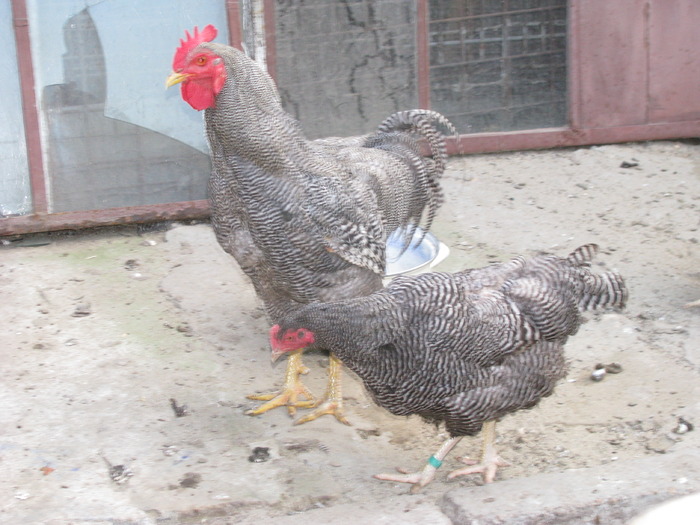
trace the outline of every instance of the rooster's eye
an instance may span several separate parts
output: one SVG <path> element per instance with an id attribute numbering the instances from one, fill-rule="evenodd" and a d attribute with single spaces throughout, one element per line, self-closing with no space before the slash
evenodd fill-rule
<path id="1" fill-rule="evenodd" d="M 198 65 L 202 66 L 206 64 L 207 60 L 208 59 L 204 56 L 199 56 L 195 59 L 195 63 Z"/>
<path id="2" fill-rule="evenodd" d="M 305 332 L 303 330 L 299 330 L 297 333 L 297 338 L 301 339 L 305 336 Z"/>

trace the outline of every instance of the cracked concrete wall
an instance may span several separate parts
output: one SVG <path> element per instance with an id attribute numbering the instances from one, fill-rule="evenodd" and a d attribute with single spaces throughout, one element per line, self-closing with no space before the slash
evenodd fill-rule
<path id="1" fill-rule="evenodd" d="M 361 134 L 372 130 L 392 112 L 418 106 L 415 61 L 415 3 L 402 0 L 343 0 L 335 2 L 324 0 L 287 0 L 276 3 L 276 23 L 277 81 L 285 108 L 302 122 L 305 132 L 309 138 L 333 135 Z"/>

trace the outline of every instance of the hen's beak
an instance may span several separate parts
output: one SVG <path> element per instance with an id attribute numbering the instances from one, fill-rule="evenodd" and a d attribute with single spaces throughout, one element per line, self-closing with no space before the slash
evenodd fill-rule
<path id="1" fill-rule="evenodd" d="M 176 72 L 172 72 L 166 79 L 166 89 L 174 85 L 182 82 L 190 76 L 186 74 Z"/>
<path id="2" fill-rule="evenodd" d="M 285 351 L 274 347 L 271 353 L 271 361 L 272 363 L 276 362 L 279 358 L 281 356 L 286 353 Z"/>

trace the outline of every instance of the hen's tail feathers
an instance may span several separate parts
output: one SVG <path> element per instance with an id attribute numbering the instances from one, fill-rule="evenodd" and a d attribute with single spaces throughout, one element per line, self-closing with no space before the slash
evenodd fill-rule
<path id="1" fill-rule="evenodd" d="M 591 244 L 582 245 L 568 255 L 567 260 L 572 264 L 578 266 L 590 266 L 590 263 L 597 254 L 599 250 L 599 246 L 596 244 L 591 243 Z"/>
<path id="2" fill-rule="evenodd" d="M 582 278 L 583 286 L 577 307 L 582 311 L 593 310 L 598 308 L 611 307 L 624 308 L 628 297 L 628 291 L 621 275 L 615 272 L 608 272 L 597 274 L 583 269 L 588 266 L 598 251 L 598 246 L 594 244 L 588 244 L 578 248 L 566 258 L 570 263 L 581 268 L 583 272 Z"/>
<path id="3" fill-rule="evenodd" d="M 427 162 L 417 159 L 413 163 L 418 185 L 427 189 L 427 210 L 424 221 L 424 232 L 416 244 L 420 244 L 432 224 L 438 208 L 442 203 L 444 199 L 439 181 L 446 168 L 447 156 L 445 141 L 445 135 L 439 131 L 438 126 L 444 127 L 451 135 L 457 135 L 457 130 L 447 118 L 438 112 L 420 109 L 413 109 L 392 114 L 378 126 L 378 132 L 386 134 L 409 133 L 425 140 L 429 148 L 432 162 Z M 420 219 L 405 229 L 405 241 L 403 251 L 407 249 Z"/>
<path id="4" fill-rule="evenodd" d="M 594 273 L 590 263 L 599 248 L 595 244 L 580 246 L 566 258 L 545 255 L 525 261 L 521 269 L 511 265 L 516 277 L 505 282 L 502 289 L 509 298 L 517 303 L 519 309 L 529 320 L 543 339 L 552 341 L 575 334 L 581 323 L 581 312 L 607 307 L 624 307 L 627 297 L 627 291 L 623 278 L 615 272 Z M 514 263 L 522 260 L 517 258 Z"/>

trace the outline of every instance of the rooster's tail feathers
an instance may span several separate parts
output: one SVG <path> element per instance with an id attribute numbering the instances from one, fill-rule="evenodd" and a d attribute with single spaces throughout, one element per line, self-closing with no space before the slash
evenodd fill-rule
<path id="1" fill-rule="evenodd" d="M 420 109 L 415 109 L 394 113 L 382 122 L 378 127 L 376 138 L 381 142 L 391 136 L 390 141 L 404 142 L 409 141 L 415 144 L 414 148 L 420 148 L 417 143 L 422 140 L 428 145 L 430 158 L 425 158 L 417 150 L 414 157 L 410 158 L 417 188 L 421 188 L 422 197 L 415 196 L 416 202 L 425 202 L 426 206 L 423 212 L 423 221 L 418 217 L 412 215 L 410 223 L 405 224 L 404 251 L 413 237 L 413 233 L 420 222 L 423 222 L 424 233 L 416 244 L 422 242 L 426 232 L 430 229 L 438 208 L 443 202 L 444 198 L 440 184 L 440 179 L 445 170 L 447 161 L 447 154 L 444 135 L 439 128 L 443 128 L 451 134 L 457 135 L 456 129 L 446 117 L 435 111 Z"/>
<path id="2" fill-rule="evenodd" d="M 437 123 L 448 130 L 450 135 L 457 135 L 457 130 L 445 116 L 435 111 L 420 109 L 414 109 L 394 113 L 382 122 L 378 127 L 378 131 L 384 133 L 390 133 L 394 131 L 410 131 L 416 133 L 427 141 L 431 151 L 431 155 L 440 173 L 444 171 L 447 157 L 444 137 L 433 123 Z"/>

